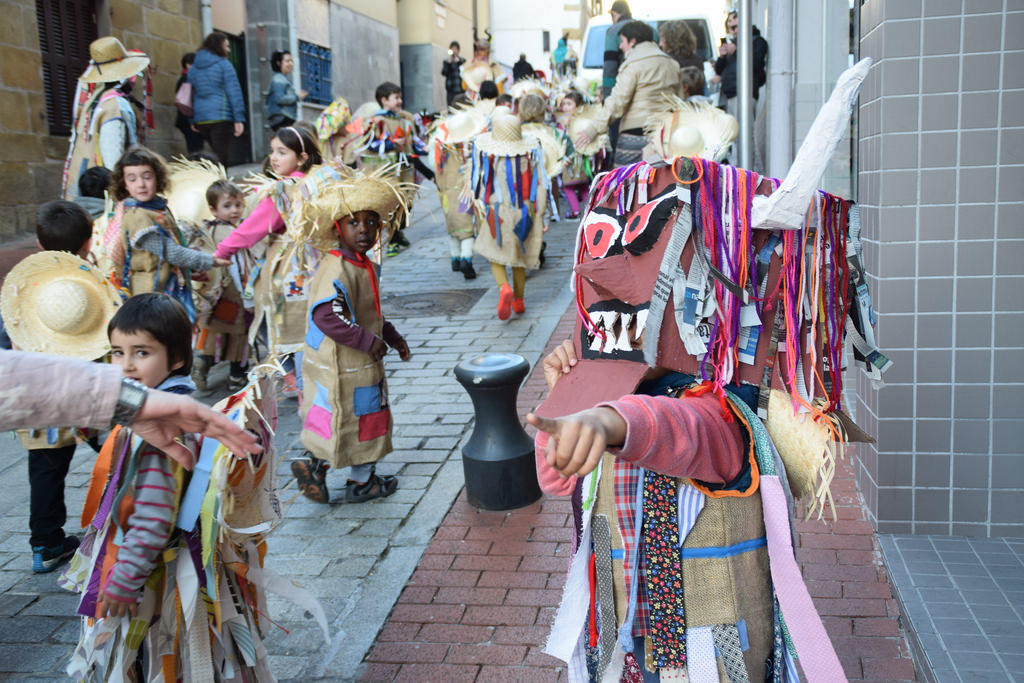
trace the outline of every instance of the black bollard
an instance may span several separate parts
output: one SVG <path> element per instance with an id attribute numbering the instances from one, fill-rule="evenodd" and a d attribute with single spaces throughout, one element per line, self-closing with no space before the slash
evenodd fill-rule
<path id="1" fill-rule="evenodd" d="M 495 353 L 481 356 L 459 363 L 455 368 L 455 376 L 469 394 L 474 405 L 475 423 L 472 435 L 463 450 L 463 460 L 467 498 L 472 506 L 489 510 L 505 510 L 523 507 L 538 500 L 541 494 L 537 480 L 533 442 L 521 426 L 516 409 L 518 388 L 531 368 L 524 358 L 515 354 Z"/>

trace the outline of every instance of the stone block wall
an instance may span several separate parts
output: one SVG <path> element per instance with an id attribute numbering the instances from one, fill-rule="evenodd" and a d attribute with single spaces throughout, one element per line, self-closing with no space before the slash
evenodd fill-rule
<path id="1" fill-rule="evenodd" d="M 999 0 L 866 0 L 861 9 L 861 51 L 876 60 L 861 92 L 859 158 L 865 264 L 877 312 L 880 345 L 895 362 L 880 389 L 858 380 L 858 419 L 878 438 L 874 447 L 860 447 L 859 484 L 880 532 L 1024 537 L 1024 224 L 1021 220 L 1024 184 L 1024 4 Z"/>
<path id="2" fill-rule="evenodd" d="M 62 169 L 68 146 L 67 137 L 49 135 L 42 76 L 35 2 L 27 0 L 5 0 L 0 27 L 0 185 L 0 241 L 34 232 L 34 215 L 38 204 L 59 197 Z M 98 4 L 107 15 L 96 18 L 102 36 L 106 27 L 130 49 L 141 49 L 151 56 L 153 66 L 155 131 L 151 131 L 147 144 L 166 156 L 184 151 L 184 142 L 175 127 L 174 85 L 178 76 L 181 55 L 196 48 L 201 41 L 198 3 L 185 0 L 110 0 Z M 144 96 L 141 84 L 136 86 L 136 96 L 141 100 Z"/>

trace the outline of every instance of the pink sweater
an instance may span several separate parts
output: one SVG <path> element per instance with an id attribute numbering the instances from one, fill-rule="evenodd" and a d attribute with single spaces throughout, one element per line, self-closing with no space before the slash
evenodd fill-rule
<path id="1" fill-rule="evenodd" d="M 611 408 L 620 414 L 627 424 L 625 441 L 620 449 L 607 449 L 620 458 L 640 467 L 675 477 L 693 478 L 710 483 L 726 483 L 738 475 L 744 464 L 744 442 L 737 422 L 723 420 L 720 401 L 713 394 L 696 397 L 671 398 L 664 396 L 630 395 L 613 402 L 599 405 Z M 535 450 L 539 485 L 546 493 L 554 495 L 570 495 L 576 483 L 576 476 L 566 478 L 548 464 L 544 456 L 549 435 L 538 431 Z"/>
<path id="2" fill-rule="evenodd" d="M 261 200 L 246 219 L 219 244 L 214 254 L 216 258 L 228 259 L 237 251 L 251 247 L 270 234 L 283 232 L 285 227 L 284 221 L 277 209 L 272 195 L 268 195 Z M 292 173 L 289 177 L 300 178 L 304 176 L 303 172 L 297 171 Z"/>

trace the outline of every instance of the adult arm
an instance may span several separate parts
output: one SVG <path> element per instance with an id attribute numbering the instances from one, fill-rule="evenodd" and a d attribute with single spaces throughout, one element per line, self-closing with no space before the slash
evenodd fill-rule
<path id="1" fill-rule="evenodd" d="M 628 110 L 633 99 L 638 83 L 638 69 L 626 67 L 619 72 L 616 82 L 609 96 L 605 99 L 601 109 L 595 117 L 596 133 L 591 139 L 602 133 L 607 132 L 610 123 L 623 118 Z"/>
<path id="2" fill-rule="evenodd" d="M 45 428 L 72 424 L 97 428 L 110 428 L 124 379 L 120 368 L 111 365 L 87 362 L 55 355 L 16 351 L 0 351 L 0 430 Z M 175 441 L 183 432 L 200 433 L 218 441 L 242 458 L 260 450 L 255 438 L 222 414 L 186 396 L 149 390 L 130 424 L 138 436 L 191 469 L 192 455 L 190 451 Z"/>
<path id="3" fill-rule="evenodd" d="M 619 41 L 618 31 L 621 26 L 614 24 L 606 30 L 604 41 L 603 63 L 602 70 L 602 97 L 608 97 L 612 91 L 617 81 L 617 77 L 622 60 L 622 54 L 618 47 Z"/>
<path id="4" fill-rule="evenodd" d="M 252 247 L 262 239 L 273 233 L 284 232 L 285 224 L 275 205 L 272 197 L 268 196 L 262 199 L 248 217 L 219 244 L 214 254 L 216 258 L 230 258 L 235 252 Z"/>
<path id="5" fill-rule="evenodd" d="M 154 254 L 174 266 L 185 268 L 196 271 L 205 271 L 215 267 L 214 256 L 198 250 L 179 245 L 170 238 L 155 231 L 151 231 L 143 235 L 136 240 L 134 246 Z"/>

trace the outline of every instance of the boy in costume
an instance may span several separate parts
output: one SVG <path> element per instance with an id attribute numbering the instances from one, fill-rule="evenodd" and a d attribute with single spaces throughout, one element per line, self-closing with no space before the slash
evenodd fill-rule
<path id="1" fill-rule="evenodd" d="M 6 277 L 0 299 L 0 308 L 12 343 L 21 350 L 55 353 L 91 361 L 102 358 L 109 350 L 105 327 L 120 300 L 112 286 L 105 282 L 99 270 L 86 262 L 91 243 L 92 223 L 89 214 L 80 205 L 64 200 L 55 200 L 42 205 L 37 213 L 37 240 L 44 251 L 28 257 L 15 266 Z M 67 515 L 64 489 L 65 479 L 77 446 L 76 429 L 64 428 L 17 431 L 22 444 L 28 451 L 28 472 L 30 488 L 29 523 L 33 573 L 44 573 L 54 571 L 76 551 L 79 542 L 77 537 L 66 535 L 63 530 Z"/>
<path id="2" fill-rule="evenodd" d="M 327 164 L 312 172 L 299 189 L 304 198 L 289 229 L 296 241 L 308 241 L 323 254 L 310 285 L 310 304 L 303 356 L 302 443 L 309 451 L 291 465 L 303 495 L 321 504 L 330 501 L 325 476 L 329 468 L 351 467 L 345 493 L 346 502 L 362 502 L 393 494 L 398 484 L 396 477 L 377 475 L 374 464 L 391 451 L 392 422 L 383 361 L 389 347 L 396 350 L 403 361 L 411 357 L 407 343 L 381 313 L 379 287 L 379 266 L 366 256 L 376 243 L 384 244 L 402 221 L 412 187 L 398 181 L 393 167 L 381 167 L 370 173 Z"/>
<path id="3" fill-rule="evenodd" d="M 853 203 L 813 189 L 839 138 L 867 66 L 861 62 L 842 77 L 784 183 L 700 158 L 641 164 L 597 177 L 586 217 L 581 224 L 575 279 L 579 317 L 575 335 L 544 361 L 551 394 L 529 421 L 538 427 L 538 476 L 545 491 L 573 495 L 575 519 L 574 553 L 563 599 L 545 651 L 569 663 L 569 681 L 621 680 L 636 683 L 655 672 L 663 680 L 795 681 L 797 660 L 807 681 L 840 681 L 846 678 L 801 578 L 792 547 L 792 495 L 813 494 L 812 510 L 824 508 L 835 455 L 842 442 L 865 437 L 841 410 L 844 334 L 853 337 L 857 358 L 875 379 L 890 363 L 864 340 L 870 328 L 870 308 L 849 216 Z"/>

